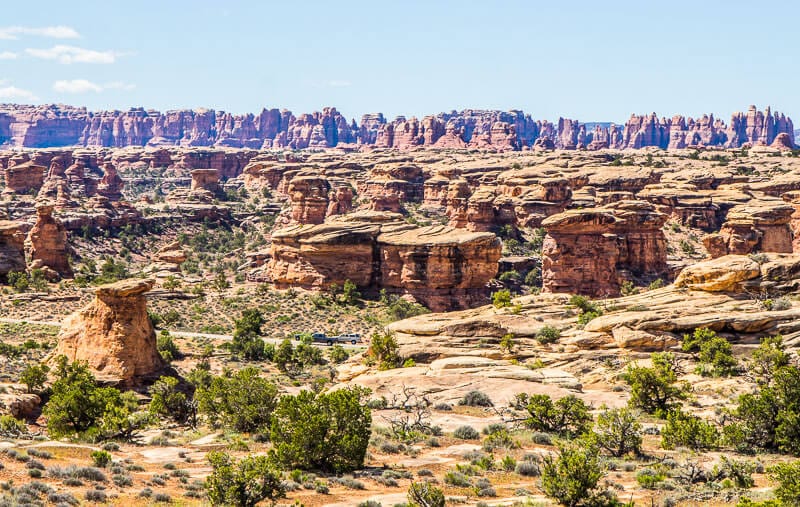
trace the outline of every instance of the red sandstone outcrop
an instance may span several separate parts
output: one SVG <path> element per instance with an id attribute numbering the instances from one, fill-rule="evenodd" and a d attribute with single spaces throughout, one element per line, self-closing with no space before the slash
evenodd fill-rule
<path id="1" fill-rule="evenodd" d="M 666 237 L 661 229 L 667 217 L 656 211 L 653 205 L 639 201 L 621 201 L 608 206 L 590 209 L 569 210 L 546 218 L 541 225 L 548 231 L 543 243 L 542 263 L 543 291 L 548 292 L 562 292 L 582 294 L 593 297 L 618 296 L 621 283 L 626 277 L 653 278 L 663 274 L 667 268 Z"/>
<path id="2" fill-rule="evenodd" d="M 54 280 L 60 277 L 71 277 L 73 273 L 69 263 L 68 254 L 67 233 L 66 229 L 60 221 L 52 215 L 54 206 L 50 203 L 37 206 L 37 220 L 29 232 L 25 240 L 25 251 L 29 261 L 28 265 L 29 269 L 42 269 L 49 280 Z"/>
<path id="3" fill-rule="evenodd" d="M 716 258 L 731 254 L 741 255 L 758 252 L 792 253 L 793 233 L 790 222 L 795 209 L 790 205 L 778 200 L 754 202 L 732 208 L 727 215 L 727 219 L 718 233 L 710 234 L 703 238 L 703 242 L 712 258 Z"/>
<path id="4" fill-rule="evenodd" d="M 23 222 L 19 222 L 4 220 L 0 220 L 0 277 L 4 277 L 11 272 L 20 272 L 25 271 L 26 267 L 25 254 L 24 248 L 26 224 Z"/>
<path id="5" fill-rule="evenodd" d="M 139 378 L 160 371 L 165 365 L 157 349 L 155 332 L 147 313 L 145 293 L 153 287 L 153 280 L 132 279 L 98 287 L 95 291 L 96 297 L 92 303 L 69 316 L 63 323 L 59 334 L 55 356 L 64 355 L 70 361 L 86 361 L 90 369 L 102 380 L 109 380 L 128 384 L 133 383 Z"/>
<path id="6" fill-rule="evenodd" d="M 496 274 L 501 248 L 499 240 L 492 233 L 473 233 L 442 226 L 418 227 L 405 223 L 400 215 L 389 213 L 360 212 L 329 219 L 323 224 L 291 227 L 274 232 L 268 271 L 273 282 L 280 288 L 296 286 L 314 289 L 324 288 L 333 283 L 341 284 L 348 279 L 363 288 L 375 290 L 383 288 L 391 293 L 410 294 L 436 311 L 472 306 L 487 296 L 486 284 Z"/>
<path id="7" fill-rule="evenodd" d="M 42 186 L 47 168 L 30 162 L 26 162 L 20 164 L 7 167 L 4 172 L 5 178 L 5 186 L 4 193 L 13 193 L 24 194 L 33 191 L 38 191 Z"/>
<path id="8" fill-rule="evenodd" d="M 190 190 L 205 190 L 214 194 L 218 193 L 220 190 L 220 180 L 219 171 L 216 169 L 195 169 L 191 171 L 191 181 Z"/>
<path id="9" fill-rule="evenodd" d="M 97 193 L 113 201 L 121 200 L 122 196 L 122 190 L 124 183 L 112 162 L 109 160 L 103 164 L 103 176 L 97 187 Z"/>
<path id="10" fill-rule="evenodd" d="M 328 209 L 331 187 L 329 182 L 325 177 L 306 175 L 298 175 L 293 178 L 289 184 L 289 192 L 292 209 L 291 218 L 294 223 L 303 224 L 321 224 L 325 219 Z"/>

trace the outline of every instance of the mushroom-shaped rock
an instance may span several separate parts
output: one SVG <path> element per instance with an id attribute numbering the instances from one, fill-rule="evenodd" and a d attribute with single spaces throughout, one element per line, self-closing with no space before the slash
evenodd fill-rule
<path id="1" fill-rule="evenodd" d="M 153 287 L 153 279 L 131 279 L 97 287 L 95 301 L 66 318 L 62 325 L 55 354 L 66 356 L 69 361 L 85 361 L 99 379 L 131 384 L 140 378 L 160 371 L 165 365 L 157 349 L 155 331 L 147 313 L 145 293 Z"/>

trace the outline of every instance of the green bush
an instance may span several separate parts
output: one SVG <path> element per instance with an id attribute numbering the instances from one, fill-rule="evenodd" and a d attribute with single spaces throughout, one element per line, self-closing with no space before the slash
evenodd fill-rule
<path id="1" fill-rule="evenodd" d="M 507 289 L 504 289 L 497 291 L 492 294 L 492 301 L 493 305 L 497 308 L 502 308 L 511 306 L 511 292 Z"/>
<path id="2" fill-rule="evenodd" d="M 258 309 L 248 309 L 243 311 L 240 319 L 235 320 L 235 327 L 233 335 L 233 339 L 230 344 L 231 351 L 235 354 L 240 354 L 248 360 L 260 360 L 265 358 L 265 342 L 260 338 L 261 334 L 261 329 L 265 322 L 263 315 Z"/>
<path id="3" fill-rule="evenodd" d="M 635 412 L 627 408 L 607 409 L 598 415 L 594 431 L 597 445 L 614 457 L 620 457 L 629 453 L 640 454 L 642 442 L 642 427 Z"/>
<path id="4" fill-rule="evenodd" d="M 50 368 L 44 364 L 28 364 L 20 375 L 19 382 L 27 386 L 27 392 L 30 393 L 38 392 L 44 388 Z"/>
<path id="5" fill-rule="evenodd" d="M 651 356 L 654 367 L 642 367 L 631 364 L 623 375 L 623 379 L 631 386 L 631 396 L 628 403 L 631 408 L 641 409 L 647 413 L 662 417 L 666 416 L 670 409 L 674 407 L 678 401 L 685 399 L 687 395 L 687 387 L 677 385 L 677 376 L 674 356 L 670 353 L 655 353 Z"/>
<path id="6" fill-rule="evenodd" d="M 365 401 L 369 391 L 361 388 L 348 388 L 325 393 L 316 394 L 309 391 L 302 391 L 296 395 L 283 395 L 273 413 L 270 437 L 274 446 L 269 455 L 285 468 L 297 468 L 305 470 L 317 469 L 322 471 L 340 473 L 354 470 L 363 466 L 371 431 L 371 413 Z"/>
<path id="7" fill-rule="evenodd" d="M 112 457 L 110 453 L 101 449 L 100 451 L 92 451 L 91 456 L 94 466 L 101 468 L 107 467 L 112 461 Z"/>
<path id="8" fill-rule="evenodd" d="M 592 422 L 592 418 L 589 412 L 589 407 L 579 398 L 573 395 L 562 397 L 554 402 L 549 395 L 539 394 L 532 395 L 518 394 L 516 398 L 516 406 L 529 412 L 524 422 L 528 428 L 538 431 L 557 433 L 569 437 L 577 436 L 588 431 Z"/>
<path id="9" fill-rule="evenodd" d="M 686 352 L 696 352 L 699 361 L 704 364 L 709 365 L 711 369 L 710 372 L 717 376 L 727 376 L 733 374 L 738 363 L 732 354 L 732 349 L 730 343 L 725 339 L 720 337 L 713 331 L 707 328 L 696 328 L 692 335 L 684 335 L 682 349 Z M 698 369 L 698 373 L 705 374 L 707 370 L 702 367 Z"/>
<path id="10" fill-rule="evenodd" d="M 719 435 L 718 430 L 711 424 L 693 415 L 687 414 L 676 408 L 667 415 L 667 422 L 662 431 L 662 447 L 666 449 L 673 449 L 676 447 L 686 447 L 696 451 L 712 449 L 718 447 Z"/>
<path id="11" fill-rule="evenodd" d="M 552 326 L 548 325 L 541 328 L 536 334 L 535 338 L 539 343 L 543 344 L 547 344 L 556 342 L 560 337 L 560 332 L 557 327 Z"/>
<path id="12" fill-rule="evenodd" d="M 338 344 L 334 344 L 331 348 L 329 352 L 329 357 L 332 362 L 337 364 L 341 363 L 345 361 L 349 358 L 349 354 L 345 348 Z"/>
<path id="13" fill-rule="evenodd" d="M 541 468 L 541 488 L 544 494 L 561 505 L 570 507 L 612 505 L 620 505 L 611 492 L 598 489 L 598 481 L 603 475 L 597 449 L 590 445 L 560 445 L 558 455 L 554 457 L 550 455 L 544 457 Z"/>
<path id="14" fill-rule="evenodd" d="M 769 478 L 779 484 L 775 490 L 775 495 L 782 504 L 787 506 L 794 505 L 800 505 L 800 461 L 795 461 L 791 463 L 784 463 L 772 466 L 768 470 Z"/>
<path id="15" fill-rule="evenodd" d="M 249 456 L 235 462 L 228 454 L 217 451 L 213 451 L 208 454 L 208 459 L 212 467 L 212 472 L 206 479 L 204 483 L 207 495 L 211 505 L 218 506 L 253 507 L 263 500 L 275 501 L 285 496 L 285 491 L 281 483 L 281 473 L 274 469 L 267 456 Z"/>
<path id="16" fill-rule="evenodd" d="M 412 482 L 409 488 L 407 496 L 409 507 L 445 507 L 445 498 L 442 490 L 436 487 L 429 482 Z"/>
<path id="17" fill-rule="evenodd" d="M 86 363 L 76 362 L 69 364 L 65 356 L 59 356 L 55 374 L 57 379 L 52 385 L 50 398 L 42 411 L 46 419 L 49 435 L 54 438 L 75 435 L 82 436 L 88 433 L 96 435 L 101 432 L 100 425 L 104 422 L 109 423 L 117 418 L 126 407 L 118 390 L 110 387 L 98 387 L 94 377 L 90 372 Z"/>
<path id="18" fill-rule="evenodd" d="M 376 332 L 372 336 L 369 348 L 366 353 L 368 360 L 374 363 L 377 363 L 380 369 L 384 370 L 396 368 L 402 366 L 402 360 L 399 354 L 399 346 L 393 333 L 389 332 L 380 333 Z"/>
<path id="19" fill-rule="evenodd" d="M 260 371 L 253 367 L 247 367 L 234 373 L 228 372 L 222 376 L 214 377 L 207 388 L 199 387 L 196 394 L 199 411 L 205 415 L 214 427 L 227 427 L 242 432 L 269 431 L 272 415 L 278 400 L 278 390 L 275 384 L 260 376 Z"/>
<path id="20" fill-rule="evenodd" d="M 151 400 L 149 406 L 149 410 L 154 416 L 171 419 L 180 423 L 184 423 L 190 420 L 193 422 L 195 414 L 195 406 L 192 400 L 183 392 L 178 389 L 179 380 L 176 377 L 166 376 L 158 379 L 150 388 Z"/>
<path id="21" fill-rule="evenodd" d="M 740 395 L 735 408 L 729 414 L 732 421 L 722 429 L 727 443 L 742 451 L 751 451 L 755 449 L 775 450 L 796 455 L 800 455 L 800 369 L 792 365 L 775 368 L 770 383 L 762 383 L 755 392 Z"/>
<path id="22" fill-rule="evenodd" d="M 162 330 L 157 339 L 157 348 L 162 358 L 168 363 L 180 357 L 180 352 L 171 335 L 167 330 Z"/>

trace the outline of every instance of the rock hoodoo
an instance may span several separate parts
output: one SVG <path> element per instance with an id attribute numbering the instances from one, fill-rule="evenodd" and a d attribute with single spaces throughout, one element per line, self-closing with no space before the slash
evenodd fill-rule
<path id="1" fill-rule="evenodd" d="M 48 279 L 53 280 L 63 277 L 71 277 L 73 273 L 69 264 L 66 227 L 52 214 L 54 208 L 52 204 L 48 203 L 37 206 L 37 220 L 25 239 L 25 251 L 28 258 L 30 269 L 42 269 Z"/>
<path id="2" fill-rule="evenodd" d="M 639 201 L 620 201 L 604 207 L 566 211 L 549 217 L 541 223 L 547 232 L 543 246 L 543 291 L 548 292 L 563 292 L 574 293 L 595 297 L 619 296 L 621 283 L 627 278 L 654 278 L 663 274 L 667 269 L 666 237 L 661 229 L 667 216 L 656 211 L 653 205 Z"/>
<path id="3" fill-rule="evenodd" d="M 69 361 L 81 360 L 86 362 L 99 379 L 130 384 L 140 378 L 161 370 L 165 365 L 157 349 L 155 331 L 147 313 L 145 293 L 153 287 L 153 280 L 131 279 L 98 287 L 95 291 L 96 297 L 92 303 L 68 317 L 63 323 L 59 334 L 56 355 L 65 355 Z"/>

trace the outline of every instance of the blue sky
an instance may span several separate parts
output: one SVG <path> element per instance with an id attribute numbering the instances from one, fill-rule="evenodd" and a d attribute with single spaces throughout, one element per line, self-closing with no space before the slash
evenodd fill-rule
<path id="1" fill-rule="evenodd" d="M 262 107 L 290 108 L 297 114 L 333 105 L 349 117 L 377 111 L 412 116 L 464 108 L 523 109 L 537 118 L 554 120 L 562 116 L 588 121 L 624 121 L 631 113 L 688 114 L 716 113 L 727 121 L 732 112 L 754 104 L 800 115 L 797 26 L 800 15 L 800 2 L 786 0 L 763 4 L 736 0 L 606 1 L 485 1 L 298 1 L 175 0 L 93 1 L 38 0 L 3 4 L 0 20 L 0 102 L 44 103 L 58 102 L 98 109 L 138 106 L 159 109 L 209 107 L 238 113 L 260 111 Z"/>

